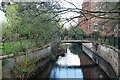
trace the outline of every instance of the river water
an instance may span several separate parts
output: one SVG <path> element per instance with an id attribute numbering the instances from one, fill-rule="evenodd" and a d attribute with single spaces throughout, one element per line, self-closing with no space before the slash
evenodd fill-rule
<path id="1" fill-rule="evenodd" d="M 103 80 L 109 79 L 107 75 L 106 75 L 104 71 L 103 71 L 88 57 L 82 50 L 82 49 L 81 45 L 75 44 L 73 44 L 67 47 L 67 51 L 64 56 L 59 56 L 58 60 L 54 63 L 53 62 L 51 63 L 49 62 L 43 71 L 44 72 L 41 72 L 34 77 L 41 78 L 50 78 L 54 79 L 58 78 L 56 79 L 67 78 L 73 78 L 73 79 L 75 78 L 83 80 L 90 79 L 92 80 L 93 78 L 98 79 L 98 78 L 102 78 L 102 80 L 105 79 Z"/>

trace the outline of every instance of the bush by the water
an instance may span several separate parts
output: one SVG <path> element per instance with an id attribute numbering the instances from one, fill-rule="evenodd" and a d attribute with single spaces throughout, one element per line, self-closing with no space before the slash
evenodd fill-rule
<path id="1" fill-rule="evenodd" d="M 56 61 L 56 56 L 54 54 L 50 54 L 50 61 Z"/>

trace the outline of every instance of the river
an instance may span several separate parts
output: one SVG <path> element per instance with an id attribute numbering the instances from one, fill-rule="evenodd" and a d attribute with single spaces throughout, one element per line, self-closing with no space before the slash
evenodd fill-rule
<path id="1" fill-rule="evenodd" d="M 83 80 L 87 79 L 91 79 L 96 78 L 96 79 L 100 78 L 107 80 L 105 79 L 109 79 L 107 75 L 106 75 L 104 71 L 103 71 L 98 67 L 99 66 L 95 64 L 82 50 L 82 49 L 81 45 L 77 44 L 72 44 L 69 46 L 67 46 L 67 51 L 64 56 L 59 56 L 58 60 L 55 62 L 50 62 L 48 63 L 43 71 L 44 72 L 41 72 L 35 75 L 36 78 L 50 78 L 54 79 L 58 78 L 56 79 L 67 78 L 73 78 L 73 79 L 75 78 Z"/>

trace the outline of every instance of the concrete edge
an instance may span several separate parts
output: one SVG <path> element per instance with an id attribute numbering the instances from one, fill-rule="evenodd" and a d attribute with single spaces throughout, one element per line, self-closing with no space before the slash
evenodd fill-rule
<path id="1" fill-rule="evenodd" d="M 117 77 L 118 75 L 118 74 L 115 70 L 111 64 L 112 63 L 110 63 L 101 56 L 99 54 L 95 54 L 98 52 L 95 52 L 89 48 L 85 45 L 82 44 L 82 46 L 86 47 L 88 49 L 92 52 L 97 56 L 99 57 L 108 63 L 112 68 L 116 75 Z M 104 71 L 103 68 L 102 70 Z"/>

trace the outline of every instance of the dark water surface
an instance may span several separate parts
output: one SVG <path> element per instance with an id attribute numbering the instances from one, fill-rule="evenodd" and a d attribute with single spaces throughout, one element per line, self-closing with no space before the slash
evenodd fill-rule
<path id="1" fill-rule="evenodd" d="M 91 77 L 91 80 L 101 78 L 103 79 L 101 80 L 105 79 L 103 80 L 109 79 L 105 73 L 105 72 L 102 71 L 97 65 L 93 63 L 90 59 L 82 50 L 82 49 L 81 45 L 73 44 L 72 45 L 67 47 L 67 53 L 65 53 L 65 56 L 59 56 L 58 61 L 57 59 L 56 63 L 48 63 L 43 72 L 36 75 L 37 78 L 54 78 L 52 79 L 57 78 L 57 79 L 64 78 L 79 78 L 83 80 L 88 79 L 86 80 L 90 80 Z"/>

